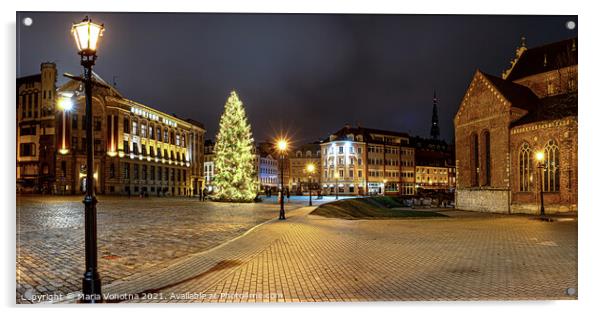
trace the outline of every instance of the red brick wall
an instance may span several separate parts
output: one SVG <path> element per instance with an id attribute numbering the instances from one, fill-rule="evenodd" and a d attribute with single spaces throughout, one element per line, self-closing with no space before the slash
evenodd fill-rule
<path id="1" fill-rule="evenodd" d="M 516 80 L 514 82 L 528 87 L 540 98 L 553 95 L 568 93 L 577 90 L 578 83 L 577 79 L 577 66 L 572 66 L 553 71 L 538 74 Z M 548 93 L 548 82 L 553 86 L 553 94 Z M 574 86 L 569 85 L 572 79 Z"/>
<path id="2" fill-rule="evenodd" d="M 533 179 L 530 192 L 520 192 L 519 181 L 519 149 L 525 141 L 529 144 L 533 153 L 542 149 L 550 139 L 555 139 L 559 146 L 560 156 L 560 191 L 544 193 L 544 204 L 550 207 L 552 212 L 554 208 L 565 210 L 577 205 L 577 179 L 578 166 L 577 153 L 577 144 L 578 130 L 576 117 L 569 117 L 558 120 L 538 122 L 519 126 L 512 129 L 510 138 L 512 175 L 512 204 L 532 204 L 532 208 L 536 209 L 539 204 L 539 171 L 535 170 L 533 174 Z M 535 161 L 532 168 L 537 169 Z"/>
<path id="3" fill-rule="evenodd" d="M 472 187 L 471 174 L 471 147 L 471 134 L 476 133 L 479 138 L 479 186 L 485 186 L 493 188 L 508 188 L 509 180 L 507 170 L 508 144 L 509 138 L 510 106 L 478 71 L 471 84 L 455 119 L 455 127 L 457 171 L 457 188 Z M 485 159 L 485 144 L 483 135 L 486 130 L 490 133 L 490 153 L 491 161 L 490 166 L 491 180 L 490 184 L 486 186 Z"/>

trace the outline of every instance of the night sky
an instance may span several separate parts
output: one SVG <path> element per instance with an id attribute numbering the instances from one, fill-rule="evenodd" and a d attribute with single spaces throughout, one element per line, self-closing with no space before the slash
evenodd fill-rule
<path id="1" fill-rule="evenodd" d="M 256 140 L 268 140 L 284 131 L 298 144 L 323 138 L 348 123 L 382 129 L 408 132 L 413 135 L 429 136 L 433 89 L 438 90 L 441 136 L 450 141 L 453 136 L 453 117 L 476 69 L 498 76 L 508 66 L 522 35 L 526 36 L 528 48 L 578 35 L 577 28 L 569 31 L 565 25 L 570 20 L 577 22 L 577 16 L 491 16 L 361 15 L 237 14 L 59 13 L 17 13 L 17 77 L 38 73 L 41 61 L 55 61 L 61 73 L 82 73 L 71 32 L 70 25 L 88 15 L 95 21 L 105 23 L 106 30 L 101 42 L 95 71 L 110 84 L 116 75 L 117 88 L 125 97 L 182 118 L 191 118 L 206 124 L 208 138 L 214 138 L 229 90 L 235 89 L 244 102 Z M 33 19 L 32 26 L 25 26 L 20 22 L 25 16 Z M 67 80 L 60 76 L 59 85 Z"/>

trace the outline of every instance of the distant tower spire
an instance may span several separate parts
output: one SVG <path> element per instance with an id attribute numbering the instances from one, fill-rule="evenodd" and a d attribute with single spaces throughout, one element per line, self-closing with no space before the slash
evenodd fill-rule
<path id="1" fill-rule="evenodd" d="M 431 129 L 430 134 L 432 139 L 438 139 L 440 135 L 439 123 L 438 116 L 437 102 L 438 100 L 436 96 L 436 90 L 434 90 L 433 102 L 432 117 Z"/>

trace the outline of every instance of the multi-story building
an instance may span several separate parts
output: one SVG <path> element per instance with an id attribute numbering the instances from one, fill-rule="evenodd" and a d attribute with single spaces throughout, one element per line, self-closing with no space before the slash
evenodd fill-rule
<path id="1" fill-rule="evenodd" d="M 540 199 L 539 189 L 543 188 L 544 203 L 547 212 L 577 210 L 577 177 L 578 171 L 577 142 L 578 138 L 577 101 L 577 38 L 562 41 L 528 49 L 523 40 L 509 69 L 504 71 L 501 78 L 477 70 L 459 107 L 454 120 L 455 127 L 457 178 L 456 208 L 492 212 L 519 212 L 534 213 L 539 211 Z M 536 152 L 544 153 L 542 162 L 536 161 Z"/>
<path id="2" fill-rule="evenodd" d="M 408 134 L 360 127 L 353 127 L 348 125 L 331 135 L 321 143 L 321 150 L 322 186 L 324 194 L 337 194 L 358 195 L 376 194 L 399 195 L 411 195 L 415 194 L 414 161 L 414 149 L 410 146 Z"/>
<path id="3" fill-rule="evenodd" d="M 255 147 L 254 156 L 254 162 L 257 178 L 261 191 L 274 190 L 278 187 L 280 182 L 279 161 L 274 155 L 273 145 L 269 143 L 264 142 L 262 143 L 258 143 Z"/>
<path id="4" fill-rule="evenodd" d="M 321 170 L 321 153 L 320 142 L 303 145 L 293 149 L 289 154 L 289 164 L 288 168 L 290 169 L 289 186 L 292 192 L 299 194 L 307 192 L 311 185 L 312 190 L 316 190 L 320 187 L 322 171 Z M 307 169 L 308 164 L 313 164 L 315 168 L 313 174 L 310 174 Z"/>
<path id="5" fill-rule="evenodd" d="M 426 139 L 419 137 L 412 137 L 410 142 L 415 149 L 415 161 L 416 165 L 415 170 L 416 188 L 426 190 L 440 190 L 453 191 L 455 188 L 455 179 L 454 150 L 453 146 L 449 145 L 443 140 L 431 138 L 432 139 Z"/>
<path id="6" fill-rule="evenodd" d="M 57 145 L 55 171 L 55 190 L 60 193 L 78 194 L 85 190 L 85 177 L 88 172 L 94 172 L 95 187 L 99 194 L 141 194 L 183 196 L 197 194 L 202 187 L 203 175 L 203 149 L 205 131 L 201 123 L 191 120 L 185 120 L 162 112 L 140 103 L 128 99 L 94 73 L 93 100 L 94 166 L 86 166 L 85 101 L 83 86 L 80 81 L 70 80 L 58 89 L 57 94 L 72 101 L 73 107 L 67 111 L 55 110 L 56 118 L 56 139 Z"/>
<path id="7" fill-rule="evenodd" d="M 17 137 L 16 142 L 17 146 L 16 151 L 16 165 L 18 191 L 41 192 L 50 192 L 55 178 L 55 162 L 56 140 L 55 136 L 56 110 L 56 89 L 57 71 L 55 63 L 41 63 L 41 73 L 17 79 L 16 88 L 16 107 Z"/>

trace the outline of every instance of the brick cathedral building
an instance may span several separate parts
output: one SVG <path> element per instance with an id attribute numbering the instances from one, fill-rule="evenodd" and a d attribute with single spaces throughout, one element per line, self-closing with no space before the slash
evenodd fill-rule
<path id="1" fill-rule="evenodd" d="M 459 209 L 506 213 L 535 213 L 539 211 L 539 189 L 543 187 L 546 212 L 577 211 L 577 172 L 578 168 L 577 149 L 578 130 L 577 93 L 577 38 L 562 41 L 528 49 L 523 38 L 510 67 L 499 77 L 477 70 L 467 90 L 454 119 L 455 129 L 457 178 L 456 203 Z M 534 153 L 542 150 L 545 155 L 543 168 L 539 168 Z"/>

